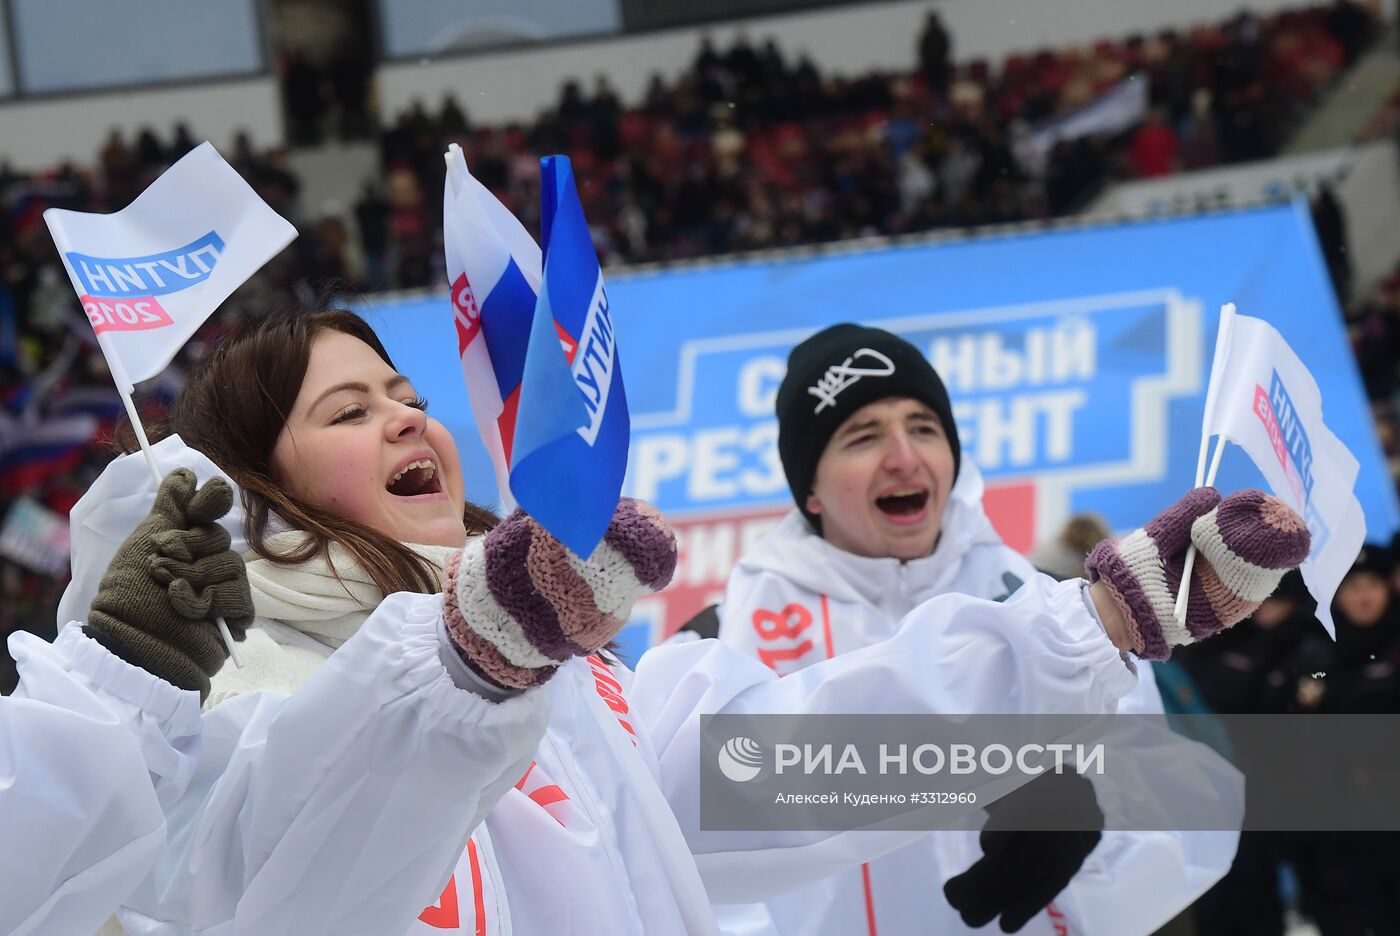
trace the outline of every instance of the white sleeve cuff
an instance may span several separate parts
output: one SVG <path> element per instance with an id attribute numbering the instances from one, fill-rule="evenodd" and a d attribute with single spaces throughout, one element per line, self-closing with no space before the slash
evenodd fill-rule
<path id="1" fill-rule="evenodd" d="M 488 681 L 473 671 L 462 659 L 446 629 L 444 616 L 439 616 L 436 625 L 438 640 L 439 658 L 452 681 L 458 688 L 472 692 L 489 701 L 500 702 L 520 694 L 523 690 L 500 687 Z"/>

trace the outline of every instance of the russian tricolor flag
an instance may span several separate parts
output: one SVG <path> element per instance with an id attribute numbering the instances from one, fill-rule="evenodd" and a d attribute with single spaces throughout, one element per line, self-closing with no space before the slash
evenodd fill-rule
<path id="1" fill-rule="evenodd" d="M 521 385 L 530 331 L 542 277 L 542 254 L 538 245 L 516 218 L 468 171 L 461 149 L 454 143 L 447 154 L 447 171 L 444 195 L 444 248 L 459 353 L 478 431 L 495 467 L 498 488 L 507 510 L 513 509 L 516 502 L 510 486 L 510 466 Z"/>
<path id="2" fill-rule="evenodd" d="M 34 487 L 56 474 L 69 470 L 79 462 L 98 438 L 99 424 L 96 418 L 86 414 L 70 414 L 33 424 L 22 424 L 6 416 L 0 417 L 0 495 L 14 495 Z"/>
<path id="3" fill-rule="evenodd" d="M 517 503 L 576 554 L 587 557 L 601 540 L 616 508 L 625 472 L 630 425 L 611 312 L 567 157 L 548 157 L 541 161 L 543 253 L 516 218 L 469 173 L 459 147 L 449 151 L 444 216 L 444 238 L 459 351 L 478 429 L 495 465 L 498 483 L 507 508 Z"/>

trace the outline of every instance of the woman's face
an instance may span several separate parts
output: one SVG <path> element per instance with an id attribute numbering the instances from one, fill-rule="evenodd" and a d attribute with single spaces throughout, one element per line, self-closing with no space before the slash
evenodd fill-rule
<path id="1" fill-rule="evenodd" d="M 343 332 L 326 330 L 315 337 L 307 370 L 295 403 L 272 451 L 273 477 L 299 499 L 348 520 L 356 521 L 400 542 L 450 546 L 463 546 L 466 536 L 463 520 L 464 490 L 456 443 L 442 424 L 428 417 L 410 382 L 382 360 L 369 345 Z"/>

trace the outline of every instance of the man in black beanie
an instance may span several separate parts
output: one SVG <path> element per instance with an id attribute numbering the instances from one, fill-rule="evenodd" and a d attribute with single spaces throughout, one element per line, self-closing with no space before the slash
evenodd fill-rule
<path id="1" fill-rule="evenodd" d="M 713 626 L 720 640 L 751 654 L 783 676 L 890 639 L 907 613 L 930 598 L 952 594 L 1002 601 L 1036 573 L 1029 562 L 1001 541 L 982 508 L 983 482 L 975 466 L 963 459 L 951 403 L 943 382 L 918 348 L 888 331 L 847 323 L 822 330 L 793 348 L 776 401 L 779 455 L 797 508 L 741 556 L 720 605 L 707 609 L 687 628 L 701 632 Z M 1185 907 L 1229 869 L 1233 846 L 1200 860 L 1171 833 L 1109 833 L 1137 837 L 1098 863 L 1093 874 L 1076 876 L 1102 836 L 1091 828 L 1083 832 L 985 833 L 981 838 L 940 832 L 888 856 L 769 901 L 764 908 L 778 934 L 860 934 L 971 933 L 994 921 L 1009 933 L 1032 923 L 1035 932 L 1089 932 L 1074 908 L 1089 905 L 1098 914 L 1126 914 L 1117 934 L 1147 933 Z M 1018 791 L 1019 808 L 1035 811 L 1047 803 L 1075 802 L 1097 815 L 1092 788 L 1082 777 L 1048 775 Z M 1160 876 L 1150 895 L 1122 884 L 1135 870 L 1116 866 L 1131 861 L 1177 862 L 1182 877 Z M 1140 663 L 1138 688 L 1120 702 L 1120 711 L 1162 712 L 1148 664 Z M 999 712 L 1011 687 L 987 686 L 984 714 Z M 1073 894 L 1061 909 L 1053 902 L 1067 886 Z M 1000 802 L 988 809 L 996 819 Z"/>
<path id="2" fill-rule="evenodd" d="M 915 559 L 929 555 L 936 545 L 943 511 L 961 465 L 960 447 L 948 394 L 940 377 L 916 347 L 884 330 L 840 323 L 813 336 L 793 349 L 777 398 L 780 458 L 796 505 L 818 534 L 835 546 L 858 555 Z"/>

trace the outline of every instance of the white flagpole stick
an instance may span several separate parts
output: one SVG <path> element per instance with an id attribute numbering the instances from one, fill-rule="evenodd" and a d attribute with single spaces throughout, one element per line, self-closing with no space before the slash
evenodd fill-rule
<path id="1" fill-rule="evenodd" d="M 1194 543 L 1189 543 L 1185 558 L 1182 577 L 1174 607 L 1174 615 L 1178 623 L 1184 627 L 1189 593 L 1189 583 L 1195 560 L 1196 550 Z M 1198 455 L 1198 462 L 1195 477 L 1195 488 L 1203 487 L 1209 443 L 1212 436 L 1203 429 Z M 1217 453 L 1223 449 L 1223 438 L 1217 445 Z M 1204 415 L 1209 419 L 1209 412 Z"/>
<path id="2" fill-rule="evenodd" d="M 1191 543 L 1188 547 L 1184 562 L 1182 578 L 1175 607 L 1175 616 L 1179 624 L 1185 627 L 1185 618 L 1189 597 L 1189 583 L 1197 551 L 1195 544 Z M 1222 434 L 1218 439 L 1214 454 L 1204 481 L 1205 486 L 1213 486 L 1220 465 L 1222 454 L 1229 439 Z M 1203 486 L 1199 477 L 1197 487 Z"/>
<path id="3" fill-rule="evenodd" d="M 105 342 L 99 337 L 99 344 L 102 348 L 109 367 L 138 441 L 157 488 L 163 480 L 153 455 L 149 441 L 132 399 L 134 387 L 128 378 L 119 356 L 106 354 Z M 244 665 L 226 622 L 222 616 L 217 616 L 216 621 L 221 637 L 237 668 L 241 669 Z"/>
<path id="4" fill-rule="evenodd" d="M 1208 474 L 1206 470 L 1207 451 L 1212 434 L 1210 430 L 1217 398 L 1217 388 L 1224 362 L 1228 356 L 1236 308 L 1233 303 L 1225 303 L 1221 308 L 1203 412 L 1202 432 L 1195 478 L 1195 487 L 1213 485 L 1226 442 L 1224 435 L 1219 438 Z M 1185 558 L 1182 576 L 1174 609 L 1177 623 L 1184 627 L 1189 596 L 1189 583 L 1197 551 L 1194 544 L 1189 544 Z"/>
<path id="5" fill-rule="evenodd" d="M 1205 486 L 1213 486 L 1219 469 L 1225 445 L 1230 441 L 1226 435 L 1221 434 L 1205 480 Z"/>
<path id="6" fill-rule="evenodd" d="M 1198 461 L 1196 469 L 1194 486 L 1198 488 L 1202 486 L 1206 468 L 1208 450 L 1211 437 L 1207 431 L 1202 432 L 1198 454 Z"/>

